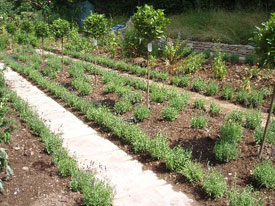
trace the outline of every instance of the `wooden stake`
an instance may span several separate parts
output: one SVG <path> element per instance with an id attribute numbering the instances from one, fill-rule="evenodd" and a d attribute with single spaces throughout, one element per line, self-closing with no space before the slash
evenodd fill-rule
<path id="1" fill-rule="evenodd" d="M 147 107 L 150 108 L 150 72 L 149 57 L 149 52 L 148 50 L 147 59 Z"/>
<path id="2" fill-rule="evenodd" d="M 265 127 L 264 133 L 263 135 L 263 139 L 261 144 L 260 151 L 258 157 L 259 161 L 263 160 L 261 158 L 263 151 L 266 137 L 267 133 L 268 127 L 269 124 L 272 111 L 273 104 L 275 96 L 275 85 L 274 83 L 273 92 L 273 93 L 270 106 L 269 112 L 267 120 Z"/>

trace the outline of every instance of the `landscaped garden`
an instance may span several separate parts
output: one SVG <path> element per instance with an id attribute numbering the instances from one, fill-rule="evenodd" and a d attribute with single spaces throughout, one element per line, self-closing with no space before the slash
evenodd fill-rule
<path id="1" fill-rule="evenodd" d="M 240 63 L 238 54 L 222 52 L 218 43 L 214 55 L 208 49 L 201 52 L 191 50 L 181 38 L 164 40 L 166 30 L 170 22 L 163 10 L 158 10 L 146 5 L 138 8 L 132 18 L 131 26 L 122 32 L 111 32 L 110 22 L 103 14 L 91 13 L 84 21 L 81 29 L 61 18 L 54 20 L 51 24 L 41 21 L 34 21 L 33 17 L 23 14 L 14 19 L 5 15 L 2 24 L 0 61 L 21 75 L 94 129 L 103 137 L 114 143 L 144 165 L 144 169 L 152 170 L 161 178 L 172 184 L 175 188 L 188 194 L 201 205 L 233 205 L 274 205 L 275 174 L 274 157 L 275 125 L 275 104 L 270 107 L 274 95 L 275 75 L 274 65 L 275 59 L 275 13 L 271 14 L 266 22 L 256 30 L 253 40 L 256 46 L 255 53 L 247 55 L 244 63 Z M 54 135 L 37 119 L 33 120 L 34 115 L 21 100 L 7 89 L 1 72 L 0 109 L 1 144 L 0 153 L 0 191 L 8 196 L 0 198 L 0 202 L 10 198 L 11 193 L 16 187 L 12 183 L 24 184 L 23 180 L 15 175 L 17 170 L 29 171 L 28 165 L 35 165 L 35 172 L 43 183 L 51 180 L 42 180 L 39 170 L 51 174 L 59 181 L 58 186 L 41 186 L 57 192 L 66 188 L 65 194 L 68 202 L 83 200 L 83 205 L 109 205 L 113 197 L 110 187 L 99 181 L 96 187 L 90 184 L 91 179 L 96 179 L 93 173 L 85 173 L 77 168 L 75 160 L 62 148 L 60 139 Z M 271 115 L 265 140 L 263 139 L 267 114 Z M 24 156 L 24 161 L 17 163 L 20 155 Z M 103 201 L 96 201 L 97 197 L 105 197 Z M 41 154 L 43 161 L 34 159 Z M 263 153 L 258 156 L 264 141 Z M 37 147 L 31 147 L 32 142 L 37 142 Z M 39 142 L 37 136 L 41 137 L 43 144 Z M 52 154 L 52 160 L 45 152 Z M 73 193 L 78 190 L 82 195 Z M 17 137 L 24 136 L 23 140 Z"/>

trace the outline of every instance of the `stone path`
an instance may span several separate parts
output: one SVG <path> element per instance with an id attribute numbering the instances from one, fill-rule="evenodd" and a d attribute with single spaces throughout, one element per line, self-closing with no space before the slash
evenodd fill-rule
<path id="1" fill-rule="evenodd" d="M 172 186 L 165 181 L 158 178 L 155 173 L 149 170 L 143 171 L 142 164 L 135 160 L 125 152 L 121 150 L 114 144 L 98 135 L 96 131 L 86 125 L 79 119 L 41 91 L 26 80 L 17 73 L 8 68 L 4 73 L 6 81 L 12 91 L 16 92 L 18 96 L 27 102 L 51 130 L 52 132 L 60 134 L 64 141 L 63 146 L 68 149 L 71 155 L 74 155 L 79 164 L 79 166 L 92 169 L 97 171 L 97 177 L 109 180 L 111 186 L 115 188 L 116 195 L 113 204 L 115 206 L 189 206 L 197 204 L 183 193 L 173 190 Z M 5 66 L 0 63 L 0 70 Z"/>
<path id="2" fill-rule="evenodd" d="M 161 82 L 156 82 L 152 80 L 150 80 L 150 84 L 154 83 L 155 84 L 161 87 L 164 87 L 170 89 L 174 89 L 181 92 L 188 92 L 190 95 L 189 103 L 192 104 L 195 100 L 200 99 L 205 99 L 207 108 L 208 107 L 210 107 L 211 102 L 213 102 L 217 104 L 221 107 L 223 113 L 230 113 L 235 110 L 247 112 L 250 110 L 239 105 L 236 105 L 232 103 L 222 100 L 220 100 L 210 96 L 207 96 L 181 88 L 171 85 L 166 84 Z M 116 70 L 105 67 L 98 65 L 96 65 L 102 69 L 102 70 L 109 71 L 113 71 L 123 76 L 130 77 L 138 79 L 145 81 L 147 81 L 145 78 L 134 75 L 133 74 L 123 73 Z M 265 126 L 268 114 L 266 113 L 261 112 L 262 118 L 262 126 Z M 58 56 L 60 56 L 52 52 L 44 51 L 44 54 L 50 54 Z M 64 58 L 69 58 L 75 61 L 79 60 L 80 59 L 70 57 L 68 56 L 64 56 Z M 40 54 L 42 50 L 37 49 L 36 51 Z M 85 62 L 93 65 L 95 64 L 88 62 L 87 62 Z M 274 115 L 272 115 L 271 119 L 274 119 Z"/>

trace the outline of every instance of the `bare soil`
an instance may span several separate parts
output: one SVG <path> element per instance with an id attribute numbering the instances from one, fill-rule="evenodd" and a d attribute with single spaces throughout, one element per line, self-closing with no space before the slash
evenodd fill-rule
<path id="1" fill-rule="evenodd" d="M 16 113 L 9 115 L 9 117 L 17 121 L 17 129 L 12 134 L 12 142 L 8 145 L 0 144 L 0 147 L 4 147 L 8 150 L 9 160 L 10 163 L 15 175 L 8 180 L 6 178 L 5 173 L 0 173 L 0 178 L 4 180 L 5 194 L 0 196 L 0 205 L 3 206 L 82 206 L 82 194 L 73 192 L 69 188 L 70 178 L 63 178 L 58 175 L 58 170 L 51 160 L 51 156 L 46 153 L 43 145 L 38 136 L 33 135 L 29 127 L 22 121 Z"/>

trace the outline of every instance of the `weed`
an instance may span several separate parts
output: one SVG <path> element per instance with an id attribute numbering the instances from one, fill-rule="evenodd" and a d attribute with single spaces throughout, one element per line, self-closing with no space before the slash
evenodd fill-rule
<path id="1" fill-rule="evenodd" d="M 220 53 L 219 51 L 216 57 L 214 57 L 213 70 L 213 71 L 215 78 L 220 79 L 224 79 L 227 73 L 227 67 L 223 59 L 221 51 Z"/>
<path id="2" fill-rule="evenodd" d="M 191 127 L 193 128 L 197 128 L 202 129 L 206 127 L 207 125 L 207 118 L 203 116 L 198 116 L 200 117 L 193 117 L 191 120 Z"/>

